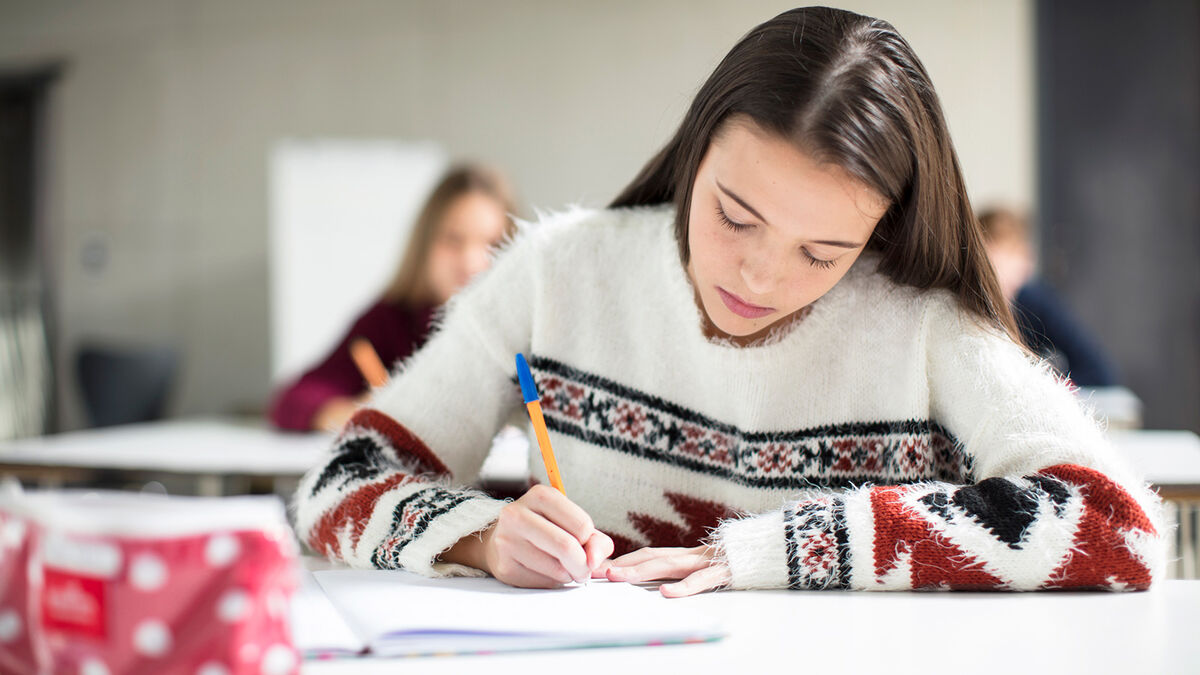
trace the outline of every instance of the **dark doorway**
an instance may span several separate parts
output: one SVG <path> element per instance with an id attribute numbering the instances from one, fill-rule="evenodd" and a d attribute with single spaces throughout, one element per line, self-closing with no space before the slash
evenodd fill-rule
<path id="1" fill-rule="evenodd" d="M 54 66 L 0 72 L 0 439 L 41 434 L 51 430 L 54 418 L 53 375 L 48 323 L 50 299 L 43 254 L 44 231 L 39 222 L 40 163 L 48 88 L 57 77 L 60 68 Z"/>
<path id="2" fill-rule="evenodd" d="M 1174 0 L 1038 0 L 1036 13 L 1037 29 L 1039 214 L 1044 276 L 1059 289 L 1117 362 L 1123 383 L 1143 399 L 1145 427 L 1200 431 L 1200 2 Z"/>

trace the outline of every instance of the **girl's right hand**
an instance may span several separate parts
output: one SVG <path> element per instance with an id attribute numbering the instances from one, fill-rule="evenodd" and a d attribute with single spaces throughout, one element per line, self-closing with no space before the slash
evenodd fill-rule
<path id="1" fill-rule="evenodd" d="M 479 534 L 467 536 L 439 558 L 445 562 L 461 562 L 481 569 L 509 585 L 530 588 L 553 588 L 573 581 L 584 582 L 613 553 L 612 539 L 595 528 L 589 515 L 556 489 L 543 485 L 533 487 L 520 498 L 504 507 L 495 523 Z"/>

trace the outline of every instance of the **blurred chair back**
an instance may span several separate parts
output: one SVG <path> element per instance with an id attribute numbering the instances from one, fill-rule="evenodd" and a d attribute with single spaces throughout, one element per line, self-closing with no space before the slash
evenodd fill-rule
<path id="1" fill-rule="evenodd" d="M 115 348 L 84 345 L 79 351 L 76 363 L 77 375 L 90 425 L 99 427 L 150 421 L 162 418 L 167 398 L 178 369 L 179 355 L 174 349 L 167 347 L 133 348 Z"/>

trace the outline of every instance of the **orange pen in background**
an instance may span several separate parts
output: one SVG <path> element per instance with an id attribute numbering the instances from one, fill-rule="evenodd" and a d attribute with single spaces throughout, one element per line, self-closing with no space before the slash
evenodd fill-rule
<path id="1" fill-rule="evenodd" d="M 524 355 L 519 353 L 516 356 L 516 367 L 519 381 L 526 406 L 529 413 L 549 479 L 553 487 L 558 489 L 565 497 L 566 493 L 559 472 L 548 435 L 540 404 L 540 398 L 534 381 Z"/>
<path id="2" fill-rule="evenodd" d="M 361 373 L 370 386 L 374 388 L 381 387 L 388 383 L 388 372 L 377 353 L 367 339 L 358 336 L 350 343 L 349 350 L 352 358 Z"/>

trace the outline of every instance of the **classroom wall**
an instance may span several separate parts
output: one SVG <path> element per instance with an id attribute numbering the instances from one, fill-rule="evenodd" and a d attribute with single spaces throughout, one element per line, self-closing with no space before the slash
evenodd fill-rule
<path id="1" fill-rule="evenodd" d="M 602 204 L 618 190 L 673 130 L 698 85 L 741 33 L 791 4 L 761 0 L 624 0 L 600 3 L 521 0 L 501 2 L 164 0 L 8 1 L 0 4 L 0 68 L 64 59 L 67 69 L 53 90 L 44 168 L 43 210 L 54 289 L 61 427 L 76 428 L 83 420 L 68 365 L 81 339 L 176 344 L 184 354 L 183 373 L 169 411 L 174 414 L 220 413 L 261 404 L 269 392 L 267 279 L 268 152 L 280 139 L 315 137 L 433 139 L 456 155 L 490 160 L 510 170 L 525 203 L 549 208 L 571 202 Z M 907 36 L 924 60 L 942 97 L 972 193 L 980 201 L 1010 200 L 1031 204 L 1034 190 L 1030 0 L 888 2 L 861 0 L 843 6 L 889 19 Z"/>

